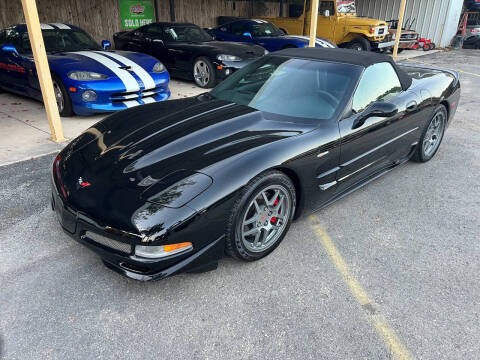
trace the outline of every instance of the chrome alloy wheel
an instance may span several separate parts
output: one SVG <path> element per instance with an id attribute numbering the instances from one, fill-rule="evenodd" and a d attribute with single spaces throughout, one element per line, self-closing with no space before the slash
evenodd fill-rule
<path id="1" fill-rule="evenodd" d="M 64 97 L 62 91 L 60 87 L 56 81 L 54 81 L 53 84 L 55 98 L 56 100 L 59 113 L 60 113 L 64 110 L 65 102 Z"/>
<path id="2" fill-rule="evenodd" d="M 423 150 L 424 156 L 429 157 L 433 156 L 433 155 L 439 146 L 443 135 L 445 124 L 445 115 L 441 112 L 437 112 L 431 121 L 428 127 L 424 137 L 423 144 Z"/>
<path id="3" fill-rule="evenodd" d="M 203 87 L 207 85 L 210 79 L 210 71 L 208 66 L 205 61 L 201 60 L 198 60 L 194 65 L 194 78 L 197 83 L 198 84 Z"/>
<path id="4" fill-rule="evenodd" d="M 274 245 L 281 236 L 287 225 L 292 211 L 291 207 L 292 201 L 287 189 L 281 185 L 271 185 L 261 190 L 253 199 L 248 206 L 243 218 L 240 231 L 241 241 L 248 250 L 252 252 L 261 252 Z"/>

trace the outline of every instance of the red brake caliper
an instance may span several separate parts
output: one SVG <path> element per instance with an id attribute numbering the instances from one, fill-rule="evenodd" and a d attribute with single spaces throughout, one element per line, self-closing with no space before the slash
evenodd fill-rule
<path id="1" fill-rule="evenodd" d="M 271 223 L 271 224 L 275 225 L 275 224 L 277 220 L 278 219 L 274 216 L 273 216 L 270 221 Z M 274 201 L 273 205 L 276 206 L 278 204 L 279 200 L 278 198 Z"/>

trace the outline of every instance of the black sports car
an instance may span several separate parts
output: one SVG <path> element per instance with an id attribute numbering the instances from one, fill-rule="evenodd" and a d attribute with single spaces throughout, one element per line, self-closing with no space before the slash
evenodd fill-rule
<path id="1" fill-rule="evenodd" d="M 217 41 L 205 31 L 196 25 L 188 23 L 153 23 L 132 31 L 114 34 L 115 49 L 137 51 L 151 55 L 162 61 L 167 68 L 171 75 L 189 80 L 194 79 L 197 85 L 204 88 L 210 88 L 236 70 L 269 52 L 259 46 L 251 44 Z"/>
<path id="2" fill-rule="evenodd" d="M 52 205 L 64 230 L 75 239 L 99 254 L 107 266 L 127 276 L 141 280 L 160 279 L 180 272 L 213 269 L 224 252 L 236 258 L 249 261 L 263 258 L 279 245 L 289 228 L 291 221 L 305 210 L 317 210 L 411 159 L 421 162 L 429 161 L 438 150 L 445 131 L 455 114 L 460 94 L 459 74 L 448 70 L 398 65 L 388 56 L 342 49 L 307 48 L 283 50 L 263 57 L 235 73 L 210 92 L 194 97 L 132 108 L 105 118 L 70 143 L 56 158 L 53 165 Z"/>

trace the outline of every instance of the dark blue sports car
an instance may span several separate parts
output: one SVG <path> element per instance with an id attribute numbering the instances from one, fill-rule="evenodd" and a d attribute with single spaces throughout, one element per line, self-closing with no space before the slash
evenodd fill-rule
<path id="1" fill-rule="evenodd" d="M 42 24 L 42 32 L 52 77 L 57 104 L 61 116 L 69 116 L 73 114 L 83 115 L 120 110 L 143 104 L 166 100 L 170 95 L 169 86 L 169 75 L 163 64 L 149 55 L 124 51 L 109 51 L 110 42 L 105 40 L 99 45 L 84 31 L 77 27 L 70 25 L 56 23 L 52 24 Z M 42 99 L 26 25 L 22 24 L 12 26 L 0 31 L 0 88 L 9 91 L 40 100 Z"/>
<path id="2" fill-rule="evenodd" d="M 253 43 L 261 46 L 271 52 L 287 48 L 299 48 L 308 47 L 309 41 L 309 37 L 296 35 L 287 35 L 273 24 L 265 20 L 247 19 L 241 19 L 220 26 L 216 28 L 207 31 L 218 40 Z M 317 38 L 315 47 L 336 48 L 337 46 L 328 40 L 321 38 Z"/>

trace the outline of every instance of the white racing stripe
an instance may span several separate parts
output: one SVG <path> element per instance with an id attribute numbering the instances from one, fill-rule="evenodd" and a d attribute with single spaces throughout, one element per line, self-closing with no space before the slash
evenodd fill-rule
<path id="1" fill-rule="evenodd" d="M 155 83 L 153 79 L 147 71 L 142 67 L 136 63 L 129 59 L 113 52 L 104 53 L 100 52 L 95 53 L 105 56 L 109 56 L 117 60 L 127 66 L 130 66 L 132 71 L 141 79 L 145 86 L 145 90 L 152 89 L 156 87 Z"/>
<path id="2" fill-rule="evenodd" d="M 42 24 L 40 25 L 41 29 L 46 30 L 50 30 L 54 29 L 54 27 L 50 25 L 46 24 Z"/>
<path id="3" fill-rule="evenodd" d="M 134 100 L 131 100 L 127 101 L 123 101 L 124 106 L 125 105 L 129 108 L 134 107 L 140 105 L 141 105 L 138 101 Z"/>
<path id="4" fill-rule="evenodd" d="M 152 97 L 144 97 L 146 98 L 142 98 L 142 100 L 145 104 L 152 103 L 156 102 L 154 98 Z"/>
<path id="5" fill-rule="evenodd" d="M 71 27 L 65 24 L 61 23 L 52 23 L 48 24 L 51 25 L 55 26 L 60 29 L 71 29 Z"/>
<path id="6" fill-rule="evenodd" d="M 317 38 L 316 39 L 316 44 L 320 45 L 324 47 L 334 48 L 334 46 L 330 43 L 321 39 Z M 298 38 L 296 39 L 308 40 L 308 42 L 310 38 L 306 36 L 301 36 L 289 35 L 289 37 Z"/>
<path id="7" fill-rule="evenodd" d="M 126 92 L 132 92 L 139 91 L 140 89 L 139 85 L 136 79 L 127 71 L 120 69 L 120 65 L 107 57 L 101 55 L 95 52 L 87 51 L 81 51 L 73 53 L 81 55 L 90 58 L 100 63 L 106 67 L 110 70 L 116 75 L 118 76 L 123 83 L 126 89 Z"/>

